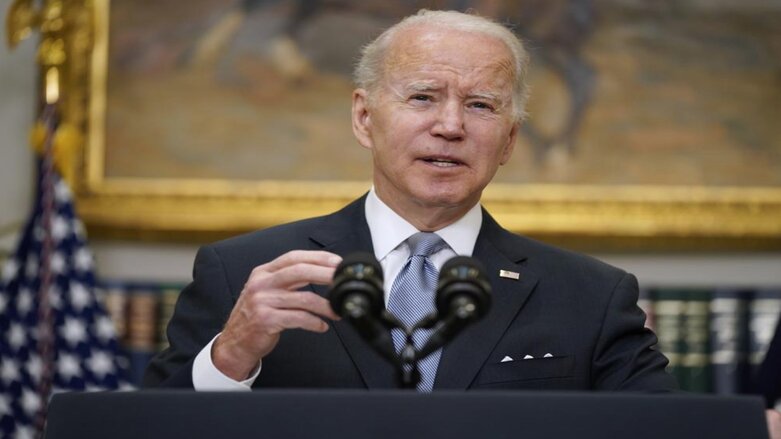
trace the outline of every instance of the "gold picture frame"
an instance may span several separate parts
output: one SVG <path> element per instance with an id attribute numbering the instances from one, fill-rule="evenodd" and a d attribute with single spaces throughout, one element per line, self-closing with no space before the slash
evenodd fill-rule
<path id="1" fill-rule="evenodd" d="M 63 68 L 60 107 L 63 121 L 79 128 L 83 141 L 69 161 L 72 169 L 68 177 L 75 192 L 78 210 L 92 236 L 138 237 L 162 240 L 175 239 L 202 242 L 272 225 L 327 213 L 338 209 L 368 189 L 368 181 L 285 181 L 273 180 L 245 181 L 222 179 L 165 179 L 108 177 L 105 172 L 106 135 L 105 130 L 109 8 L 109 0 L 63 0 L 64 17 L 68 24 L 65 33 L 67 61 Z M 575 248 L 607 250 L 732 249 L 781 250 L 781 187 L 630 186 L 494 183 L 485 190 L 483 203 L 502 225 L 517 232 Z"/>

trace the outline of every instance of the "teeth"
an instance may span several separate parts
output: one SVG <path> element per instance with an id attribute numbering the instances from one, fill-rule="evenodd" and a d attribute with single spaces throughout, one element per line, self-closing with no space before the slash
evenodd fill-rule
<path id="1" fill-rule="evenodd" d="M 428 159 L 427 161 L 438 166 L 444 167 L 448 167 L 457 166 L 458 164 L 457 162 L 448 160 L 436 159 Z"/>

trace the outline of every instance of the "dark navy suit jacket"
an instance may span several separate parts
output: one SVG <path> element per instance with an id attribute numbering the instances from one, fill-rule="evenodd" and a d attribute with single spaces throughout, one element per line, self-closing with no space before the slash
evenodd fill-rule
<path id="1" fill-rule="evenodd" d="M 781 320 L 780 318 L 775 331 L 774 337 L 769 347 L 763 362 L 756 378 L 756 393 L 762 394 L 765 399 L 768 408 L 773 408 L 778 400 L 781 399 Z"/>
<path id="2" fill-rule="evenodd" d="M 645 315 L 636 305 L 638 290 L 635 276 L 585 256 L 558 249 L 503 230 L 486 211 L 473 254 L 486 268 L 493 287 L 493 305 L 485 318 L 464 331 L 444 348 L 433 389 L 531 389 L 664 391 L 676 388 L 674 379 L 663 370 L 668 360 L 654 348 L 656 336 L 644 326 Z M 364 214 L 364 196 L 334 214 L 270 228 L 202 247 L 196 256 L 193 282 L 183 290 L 168 329 L 170 348 L 153 358 L 143 382 L 148 387 L 192 387 L 191 374 L 193 358 L 223 327 L 252 269 L 294 249 L 326 250 L 343 256 L 357 251 L 372 252 L 372 242 Z M 275 350 L 263 360 L 262 370 L 253 387 L 318 388 L 395 388 L 395 375 L 392 366 L 373 351 L 346 321 L 338 321 L 324 335 L 295 329 L 284 332 Z M 518 280 L 498 276 L 501 269 L 521 273 Z M 314 292 L 325 296 L 328 287 L 313 286 Z M 501 362 L 507 355 L 515 361 Z"/>

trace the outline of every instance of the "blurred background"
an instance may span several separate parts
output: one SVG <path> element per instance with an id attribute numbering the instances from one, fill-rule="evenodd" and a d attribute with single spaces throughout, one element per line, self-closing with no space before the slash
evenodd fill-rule
<path id="1" fill-rule="evenodd" d="M 483 5 L 503 12 L 530 44 L 537 67 L 532 76 L 534 97 L 530 106 L 531 119 L 512 165 L 497 177 L 507 183 L 630 184 L 780 187 L 781 178 L 781 0 L 710 0 L 666 1 L 616 0 L 612 1 L 487 2 Z M 321 100 L 304 106 L 328 105 L 350 89 L 348 75 L 355 48 L 380 25 L 391 21 L 388 13 L 349 9 L 353 3 L 310 2 L 225 2 L 202 0 L 188 7 L 186 20 L 174 16 L 177 2 L 158 2 L 162 12 L 147 8 L 151 2 L 113 1 L 117 33 L 112 35 L 111 63 L 114 73 L 109 84 L 107 175 L 136 177 L 197 176 L 254 178 L 260 167 L 292 178 L 367 178 L 364 152 L 349 139 L 348 96 L 323 110 L 345 126 L 341 131 L 324 131 L 315 122 L 296 117 L 301 110 L 271 106 L 289 87 L 299 89 L 305 70 L 317 69 Z M 763 358 L 781 311 L 781 250 L 743 251 L 690 249 L 670 251 L 623 250 L 612 245 L 608 249 L 588 248 L 589 254 L 636 274 L 643 292 L 641 302 L 683 387 L 694 391 L 728 393 L 746 391 L 751 374 Z M 92 237 L 89 244 L 94 253 L 98 288 L 130 357 L 133 379 L 137 381 L 149 356 L 166 345 L 162 332 L 180 288 L 188 282 L 199 241 L 127 240 Z M 36 38 L 25 40 L 13 51 L 0 44 L 0 261 L 12 255 L 34 200 L 36 167 L 28 136 L 37 115 L 39 72 L 35 61 Z M 215 119 L 194 144 L 183 135 L 217 99 L 242 127 L 225 134 Z M 338 146 L 346 149 L 345 168 L 321 175 L 309 175 L 305 165 L 287 169 L 298 155 L 328 156 Z M 268 144 L 247 141 L 269 131 L 264 111 L 291 114 Z M 203 72 L 208 72 L 212 95 L 198 96 L 205 86 Z M 174 125 L 154 125 L 155 120 L 176 114 Z M 0 21 L 5 21 L 10 0 L 1 0 Z M 163 100 L 143 105 L 144 97 L 163 95 Z M 148 138 L 165 139 L 156 149 L 149 146 Z M 235 89 L 250 91 L 250 105 Z M 221 38 L 226 46 L 208 46 Z"/>

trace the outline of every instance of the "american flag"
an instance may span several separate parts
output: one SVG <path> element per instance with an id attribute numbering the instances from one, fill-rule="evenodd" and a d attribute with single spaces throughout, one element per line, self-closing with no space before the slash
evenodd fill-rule
<path id="1" fill-rule="evenodd" d="M 57 174 L 47 157 L 40 161 L 38 188 L 34 211 L 25 228 L 15 254 L 4 263 L 0 285 L 0 438 L 34 438 L 41 434 L 49 398 L 53 393 L 64 391 L 86 391 L 130 388 L 125 379 L 126 364 L 119 355 L 119 347 L 113 323 L 100 302 L 96 300 L 93 256 L 88 248 L 83 225 L 76 215 L 69 187 Z"/>

